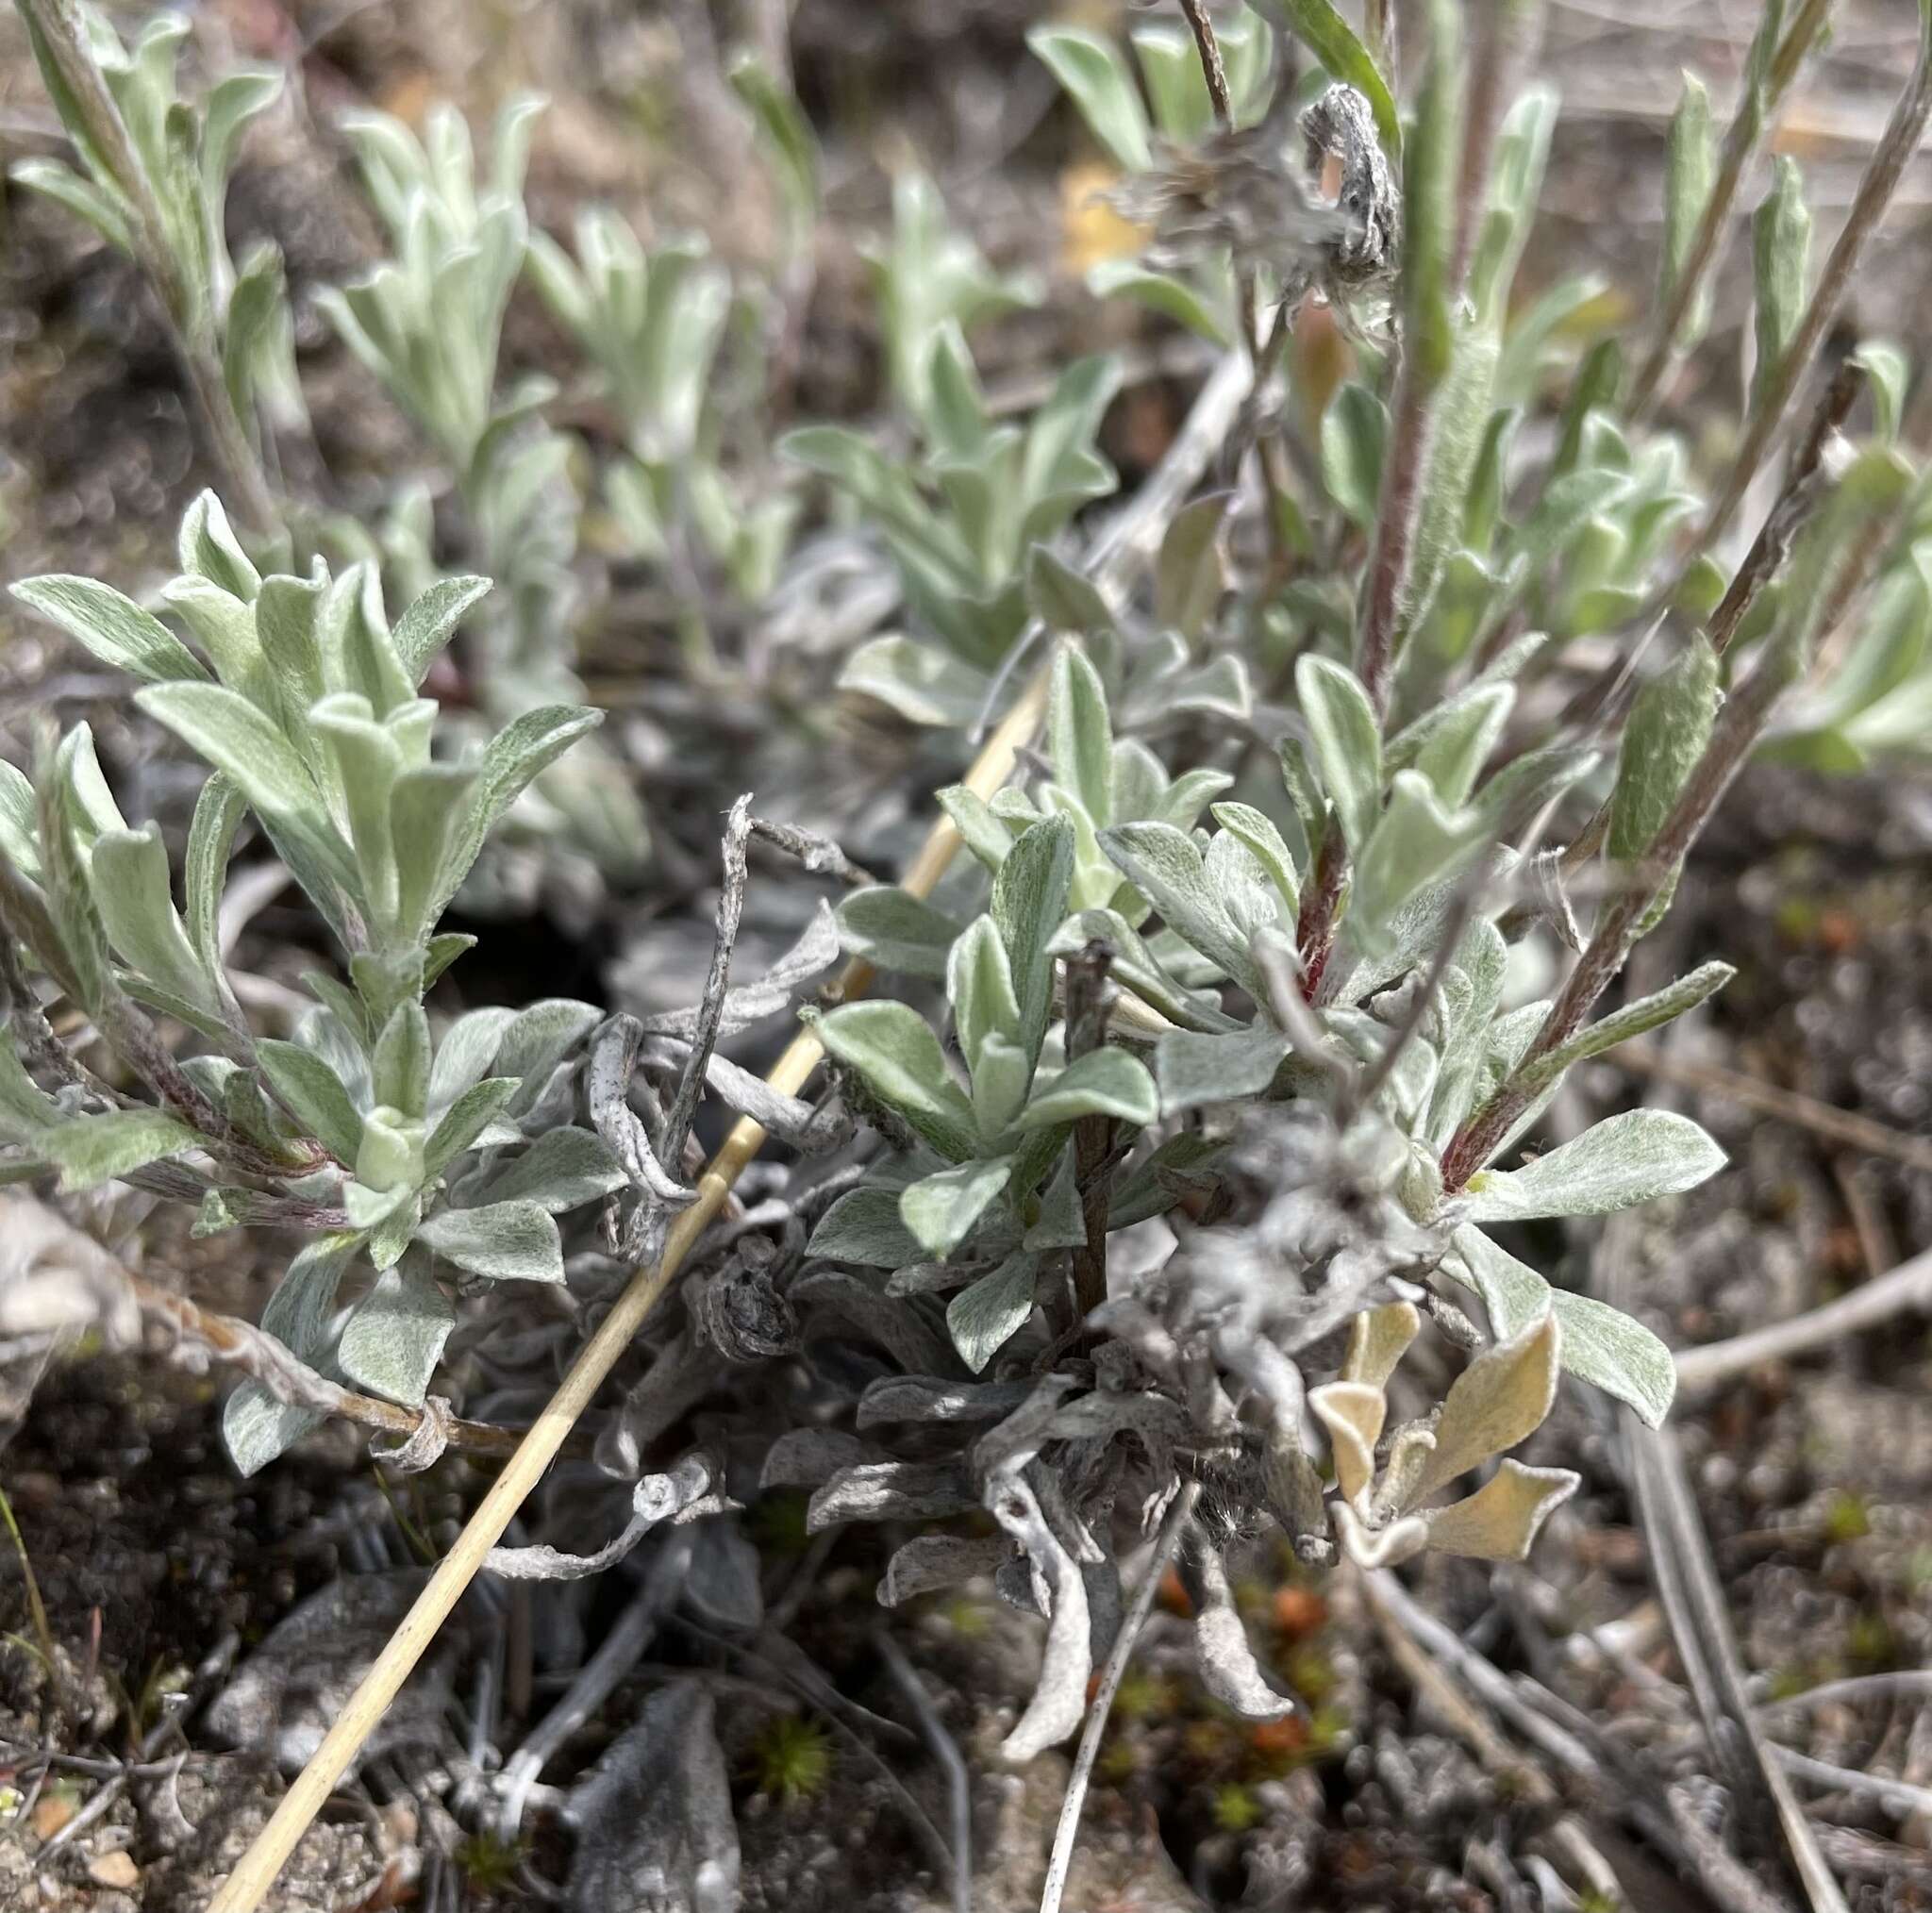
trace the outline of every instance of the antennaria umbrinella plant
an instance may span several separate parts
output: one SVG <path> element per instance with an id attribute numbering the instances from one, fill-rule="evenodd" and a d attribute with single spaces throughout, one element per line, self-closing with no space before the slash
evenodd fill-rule
<path id="1" fill-rule="evenodd" d="M 1122 1601 L 1120 1555 L 1171 1506 L 1208 1688 L 1241 1713 L 1282 1712 L 1235 1615 L 1228 1552 L 1269 1520 L 1307 1564 L 1523 1556 L 1578 1477 L 1518 1459 L 1569 1372 L 1657 1425 L 1672 1406 L 1674 1359 L 1650 1328 L 1532 1265 L 1539 1223 L 1603 1217 L 1698 1186 L 1723 1156 L 1688 1119 L 1631 1108 L 1541 1148 L 1574 1066 L 1699 1007 L 1730 978 L 1722 952 L 1696 951 L 1659 987 L 1605 1005 L 1731 778 L 1755 753 L 1839 771 L 1925 748 L 1932 533 L 1906 349 L 1869 338 L 1828 380 L 1811 366 L 1932 98 L 1924 54 L 1841 231 L 1822 250 L 1795 160 L 1757 161 L 1824 20 L 1819 4 L 1767 5 L 1728 123 L 1694 80 L 1672 118 L 1654 299 L 1620 330 L 1592 282 L 1519 283 L 1560 99 L 1530 75 L 1537 7 L 1422 8 L 1402 86 L 1324 0 L 1274 0 L 1200 28 L 1037 26 L 1029 42 L 1108 165 L 1133 247 L 1087 274 L 1088 291 L 1186 327 L 1241 374 L 1249 403 L 1123 500 L 1105 426 L 1125 373 L 1108 354 L 1071 356 L 1016 405 L 981 371 L 990 329 L 1041 289 L 989 261 L 922 170 L 900 172 L 867 258 L 880 365 L 875 416 L 770 426 L 823 212 L 814 137 L 788 88 L 748 58 L 730 75 L 784 212 L 767 272 L 585 207 L 558 237 L 529 230 L 523 179 L 535 102 L 506 107 L 480 164 L 454 109 L 345 128 L 391 255 L 325 301 L 339 336 L 420 433 L 426 459 L 358 521 L 320 499 L 201 497 L 183 522 L 179 574 L 143 604 L 85 577 L 27 579 L 15 596 L 140 684 L 136 706 L 212 771 L 178 857 L 155 822 L 126 819 L 82 724 L 0 775 L 9 1041 L 0 1063 L 7 1175 L 75 1191 L 114 1180 L 195 1206 L 200 1230 L 277 1226 L 301 1239 L 262 1326 L 314 1374 L 414 1408 L 429 1400 L 464 1298 L 493 1327 L 513 1281 L 558 1284 L 590 1313 L 692 1200 L 705 1090 L 794 1152 L 701 1246 L 614 1397 L 592 1408 L 594 1456 L 633 1500 L 614 1540 L 554 1525 L 494 1572 L 585 1573 L 693 1512 L 729 1534 L 721 1464 L 691 1430 L 704 1404 L 774 1487 L 810 1489 L 808 1525 L 895 1524 L 878 1597 L 889 1606 L 979 1573 L 1048 1620 L 1047 1674 L 1006 1745 L 1019 1758 L 1072 1733 Z M 634 766 L 585 702 L 575 640 L 611 575 L 646 582 L 663 610 L 641 637 L 695 706 L 764 695 L 740 656 L 812 597 L 826 548 L 866 586 L 805 701 L 807 736 L 834 695 L 950 771 L 1045 672 L 1044 727 L 1004 789 L 944 781 L 935 797 L 964 854 L 943 880 L 855 887 L 761 979 L 730 975 L 755 834 L 841 874 L 843 850 L 741 800 L 727 813 L 717 960 L 700 1006 L 641 1021 L 573 1000 L 433 1015 L 429 991 L 467 941 L 438 926 L 507 820 L 647 891 L 658 876 Z M 154 276 L 192 363 L 223 374 L 210 428 L 258 480 L 261 424 L 300 430 L 285 297 L 267 254 L 226 266 L 222 191 L 241 123 L 275 99 L 274 75 L 234 75 L 175 101 L 171 22 L 123 50 L 69 6 L 30 4 L 78 168 L 28 171 Z M 221 946 L 223 877 L 239 830 L 259 830 L 333 944 L 291 1030 L 243 1012 Z M 1748 225 L 1754 285 L 1734 447 L 1716 472 L 1670 426 L 1672 370 L 1705 338 L 1724 233 Z M 796 1006 L 832 956 L 835 939 L 893 992 L 807 1006 L 835 1092 L 819 1105 L 751 1076 L 734 1040 Z M 597 428 L 505 361 L 504 322 L 520 295 L 547 315 Z M 323 1412 L 252 1378 L 226 1411 L 237 1461 L 258 1468 Z M 1391 1426 L 1422 1337 L 1457 1356 L 1441 1401 Z M 453 638 L 470 709 L 446 716 L 421 687 Z M 1727 528 L 1777 453 L 1775 497 L 1745 540 Z M 125 152 L 75 75 L 79 49 L 120 115 Z"/>

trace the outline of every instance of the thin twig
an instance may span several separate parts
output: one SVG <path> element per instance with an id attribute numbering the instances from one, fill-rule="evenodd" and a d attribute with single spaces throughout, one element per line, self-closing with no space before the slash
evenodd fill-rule
<path id="1" fill-rule="evenodd" d="M 1757 1328 L 1739 1337 L 1679 1353 L 1675 1357 L 1680 1389 L 1704 1389 L 1743 1373 L 1763 1363 L 1789 1358 L 1889 1322 L 1907 1313 L 1932 1314 L 1932 1251 L 1927 1251 L 1828 1304 L 1795 1318 Z"/>
<path id="2" fill-rule="evenodd" d="M 1738 1071 L 1675 1058 L 1647 1044 L 1627 1043 L 1607 1053 L 1606 1060 L 1632 1073 L 1698 1093 L 1712 1095 L 1809 1131 L 1857 1151 L 1901 1162 L 1917 1171 L 1932 1173 L 1932 1139 L 1905 1133 L 1889 1125 Z"/>
<path id="3" fill-rule="evenodd" d="M 884 1628 L 874 1629 L 874 1641 L 893 1681 L 909 1705 L 927 1745 L 946 1773 L 951 1818 L 951 1852 L 955 1913 L 972 1913 L 972 1820 L 970 1773 L 956 1741 L 946 1730 L 921 1679 L 899 1645 Z"/>
<path id="4" fill-rule="evenodd" d="M 1901 1819 L 1932 1816 L 1932 1789 L 1872 1772 L 1840 1767 L 1789 1748 L 1774 1747 L 1774 1756 L 1788 1772 L 1814 1787 L 1845 1792 L 1874 1801 Z"/>
<path id="5" fill-rule="evenodd" d="M 1204 77 L 1216 120 L 1224 132 L 1233 131 L 1232 102 L 1224 65 L 1212 22 L 1202 0 L 1179 0 L 1181 9 L 1194 39 Z"/>
<path id="6" fill-rule="evenodd" d="M 641 1588 L 568 1688 L 515 1752 L 495 1782 L 499 1802 L 493 1821 L 501 1838 L 516 1841 L 528 1794 L 546 1765 L 591 1719 L 642 1655 L 681 1590 L 694 1544 L 693 1532 L 675 1530 L 650 1569 Z"/>
<path id="7" fill-rule="evenodd" d="M 1932 111 L 1932 12 L 1923 12 L 1919 54 L 1909 80 L 1862 178 L 1845 222 L 1825 262 L 1806 310 L 1787 348 L 1766 376 L 1742 441 L 1690 547 L 1692 556 L 1707 551 L 1724 534 L 1778 434 L 1798 382 L 1839 315 L 1862 250 L 1885 213 L 1905 166 L 1918 147 Z"/>
<path id="8" fill-rule="evenodd" d="M 1356 1580 L 1391 1653 L 1419 1693 L 1427 1697 L 1489 1771 L 1503 1778 L 1533 1805 L 1546 1810 L 1560 1804 L 1561 1794 L 1545 1773 L 1520 1756 L 1479 1707 L 1492 1705 L 1575 1784 L 1595 1786 L 1601 1778 L 1591 1752 L 1521 1699 L 1498 1670 L 1412 1600 L 1391 1571 L 1360 1572 Z M 1551 1823 L 1550 1838 L 1592 1891 L 1620 1901 L 1628 1898 L 1622 1881 L 1578 1816 L 1563 1812 Z M 1467 1695 L 1453 1675 L 1469 1683 Z"/>
<path id="9" fill-rule="evenodd" d="M 128 1273 L 125 1279 L 143 1315 L 165 1323 L 181 1341 L 197 1345 L 258 1381 L 283 1405 L 313 1408 L 406 1442 L 421 1434 L 429 1414 L 359 1393 L 331 1380 L 306 1364 L 273 1335 L 242 1320 L 204 1309 L 186 1297 Z M 515 1453 L 529 1431 L 451 1418 L 442 1420 L 446 1445 L 480 1456 L 508 1456 Z"/>
<path id="10" fill-rule="evenodd" d="M 1531 68 L 1542 34 L 1543 0 L 1494 0 L 1479 11 L 1461 158 L 1459 200 L 1449 284 L 1460 290 L 1488 208 L 1488 186 L 1494 145 L 1504 116 L 1519 95 L 1522 77 Z"/>
<path id="11" fill-rule="evenodd" d="M 1113 1121 L 1104 1113 L 1080 1117 L 1074 1125 L 1074 1173 L 1083 1223 L 1083 1240 L 1073 1252 L 1075 1313 L 1080 1322 L 1107 1301 L 1107 1217 L 1112 1178 L 1106 1169 L 1112 1152 Z M 1065 963 L 1066 1054 L 1070 1063 L 1102 1047 L 1114 992 L 1108 981 L 1114 952 L 1109 944 L 1096 938 Z"/>
<path id="12" fill-rule="evenodd" d="M 1442 1156 L 1444 1189 L 1458 1191 L 1490 1156 L 1534 1097 L 1535 1066 L 1568 1041 L 1582 1026 L 1594 1004 L 1623 968 L 1643 916 L 1680 864 L 1759 738 L 1775 706 L 1793 680 L 1799 664 L 1792 644 L 1779 642 L 1732 693 L 1720 711 L 1708 743 L 1653 842 L 1632 871 L 1627 884 L 1603 909 L 1591 938 L 1514 1072 L 1484 1106 L 1466 1121 Z"/>
<path id="13" fill-rule="evenodd" d="M 1199 1497 L 1200 1484 L 1191 1481 L 1181 1487 L 1163 1520 L 1141 1584 L 1122 1622 L 1090 1707 L 1058 1822 L 1041 1904 L 1041 1913 L 1058 1913 L 1064 1892 L 1087 1788 L 1110 1710 L 1136 1641 L 1147 1619 L 1163 1574 L 1177 1547 Z"/>
<path id="14" fill-rule="evenodd" d="M 1932 1703 L 1932 1669 L 1907 1669 L 1831 1680 L 1807 1689 L 1760 1704 L 1758 1711 L 1768 1717 L 1793 1711 L 1807 1711 L 1820 1705 L 1857 1704 L 1874 1699 L 1912 1698 Z"/>
<path id="15" fill-rule="evenodd" d="M 1754 1719 L 1715 1565 L 1675 1437 L 1669 1429 L 1653 1430 L 1626 1411 L 1620 1416 L 1632 1495 L 1649 1548 L 1653 1578 L 1714 1757 L 1741 1809 L 1779 1829 L 1794 1873 L 1815 1913 L 1846 1913 L 1845 1903 L 1793 1791 Z M 1637 1225 L 1627 1215 L 1614 1218 L 1602 1233 L 1594 1259 L 1606 1300 L 1618 1301 L 1617 1288 L 1634 1284 Z"/>
<path id="16" fill-rule="evenodd" d="M 673 1166 L 682 1159 L 703 1090 L 707 1066 L 719 1036 L 729 982 L 730 964 L 739 931 L 747 880 L 746 846 L 751 828 L 749 793 L 741 796 L 732 807 L 723 842 L 724 879 L 717 907 L 714 948 L 689 1055 L 664 1126 L 660 1157 Z"/>

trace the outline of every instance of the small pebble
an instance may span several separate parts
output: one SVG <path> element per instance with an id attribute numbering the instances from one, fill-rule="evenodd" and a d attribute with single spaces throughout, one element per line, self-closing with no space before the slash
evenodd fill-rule
<path id="1" fill-rule="evenodd" d="M 89 1874 L 95 1883 L 106 1888 L 131 1891 L 141 1884 L 141 1871 L 125 1851 L 117 1850 L 95 1857 L 89 1864 Z"/>

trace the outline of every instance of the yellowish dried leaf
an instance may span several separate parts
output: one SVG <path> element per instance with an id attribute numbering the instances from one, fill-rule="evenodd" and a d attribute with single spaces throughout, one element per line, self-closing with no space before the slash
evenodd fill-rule
<path id="1" fill-rule="evenodd" d="M 1490 1457 L 1510 1450 L 1541 1423 L 1553 1403 L 1557 1380 L 1560 1330 L 1555 1314 L 1548 1312 L 1514 1337 L 1485 1351 L 1457 1379 L 1444 1401 L 1436 1430 L 1436 1448 L 1420 1475 L 1410 1500 L 1419 1502 Z"/>
<path id="2" fill-rule="evenodd" d="M 1352 1322 L 1346 1355 L 1341 1369 L 1341 1379 L 1381 1389 L 1419 1332 L 1420 1314 L 1412 1304 L 1398 1301 L 1361 1312 Z"/>
<path id="3" fill-rule="evenodd" d="M 1490 1560 L 1519 1560 L 1525 1557 L 1544 1519 L 1575 1490 L 1581 1478 L 1570 1470 L 1533 1468 L 1507 1458 L 1493 1476 L 1475 1493 L 1426 1518 L 1431 1547 L 1441 1552 Z"/>
<path id="4" fill-rule="evenodd" d="M 1354 1502 L 1368 1487 L 1374 1475 L 1374 1451 L 1386 1417 L 1386 1400 L 1380 1389 L 1351 1381 L 1340 1381 L 1315 1389 L 1308 1394 L 1308 1406 L 1328 1434 L 1339 1488 L 1348 1500 Z"/>
<path id="5" fill-rule="evenodd" d="M 1419 1516 L 1407 1516 L 1379 1529 L 1369 1528 L 1344 1503 L 1336 1505 L 1335 1516 L 1343 1550 L 1360 1566 L 1366 1569 L 1396 1566 L 1419 1554 L 1429 1544 L 1430 1534 L 1428 1521 Z"/>

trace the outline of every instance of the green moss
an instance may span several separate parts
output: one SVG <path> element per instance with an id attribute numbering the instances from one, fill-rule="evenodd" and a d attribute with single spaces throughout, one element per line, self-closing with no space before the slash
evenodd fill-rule
<path id="1" fill-rule="evenodd" d="M 1834 1544 L 1848 1543 L 1866 1538 L 1871 1532 L 1869 1508 L 1865 1498 L 1852 1490 L 1842 1490 L 1833 1497 L 1825 1511 L 1824 1525 L 1827 1538 Z"/>
<path id="2" fill-rule="evenodd" d="M 950 1603 L 944 1610 L 945 1618 L 950 1626 L 961 1639 L 974 1639 L 982 1638 L 989 1632 L 990 1619 L 985 1604 L 961 1597 Z"/>
<path id="3" fill-rule="evenodd" d="M 1177 1707 L 1179 1697 L 1173 1684 L 1158 1674 L 1130 1672 L 1122 1679 L 1115 1697 L 1113 1712 L 1123 1722 L 1158 1719 L 1172 1714 Z"/>
<path id="4" fill-rule="evenodd" d="M 465 1838 L 456 1849 L 454 1858 L 470 1888 L 480 1893 L 494 1893 L 511 1887 L 529 1849 L 526 1842 L 521 1838 L 509 1842 L 488 1831 Z"/>
<path id="5" fill-rule="evenodd" d="M 1261 1806 L 1250 1789 L 1238 1784 L 1228 1784 L 1216 1788 L 1213 1800 L 1213 1819 L 1218 1829 L 1230 1834 L 1247 1831 L 1260 1819 Z"/>
<path id="6" fill-rule="evenodd" d="M 823 1795 L 829 1782 L 832 1765 L 832 1750 L 829 1732 L 815 1721 L 799 1716 L 780 1715 L 760 1731 L 752 1746 L 753 1773 L 758 1789 L 790 1805 Z"/>
<path id="7" fill-rule="evenodd" d="M 1305 1645 L 1295 1650 L 1288 1658 L 1284 1671 L 1292 1688 L 1313 1707 L 1318 1707 L 1333 1694 L 1337 1683 L 1331 1656 L 1310 1645 Z"/>
<path id="8" fill-rule="evenodd" d="M 1847 1659 L 1860 1672 L 1881 1672 L 1890 1669 L 1897 1659 L 1897 1641 L 1890 1623 L 1882 1612 L 1873 1607 L 1860 1613 L 1853 1620 L 1846 1638 Z"/>

